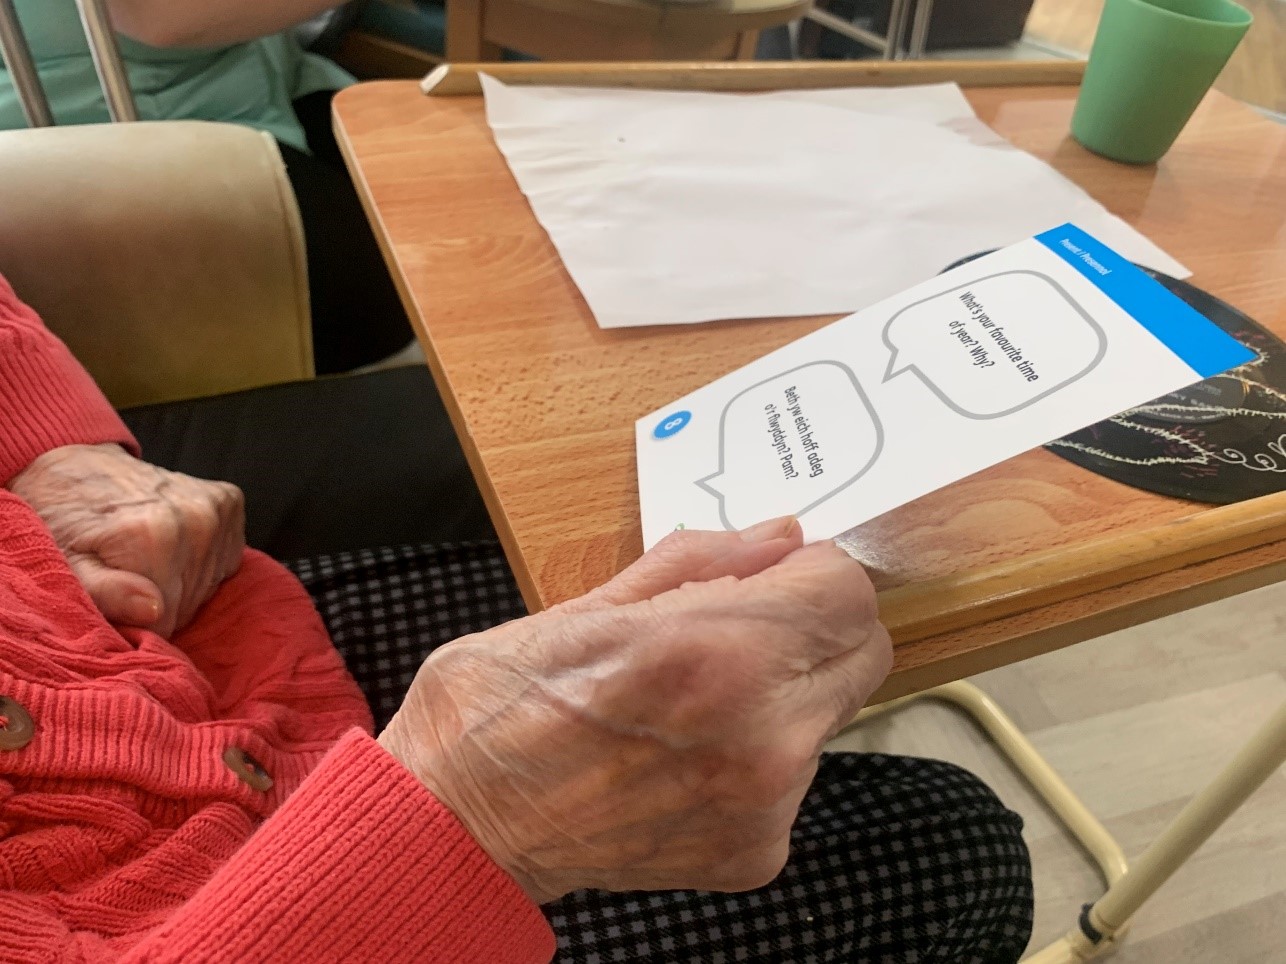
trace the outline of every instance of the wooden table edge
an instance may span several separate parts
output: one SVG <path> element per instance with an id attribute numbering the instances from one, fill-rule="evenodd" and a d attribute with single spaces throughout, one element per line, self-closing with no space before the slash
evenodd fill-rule
<path id="1" fill-rule="evenodd" d="M 911 61 L 807 61 L 626 62 L 445 63 L 434 69 L 421 82 L 421 92 L 433 97 L 472 96 L 481 94 L 480 73 L 510 85 L 582 86 L 732 92 L 758 92 L 787 89 L 817 89 L 858 86 L 890 86 L 951 82 L 966 86 L 1031 86 L 1080 84 L 1086 61 L 1060 59 L 1032 61 L 921 60 Z"/>
<path id="2" fill-rule="evenodd" d="M 337 94 L 332 107 L 332 124 L 338 145 L 401 301 L 425 354 L 427 364 L 456 434 L 527 608 L 532 614 L 544 608 L 538 588 L 526 566 L 514 564 L 523 558 L 515 534 L 502 504 L 485 470 L 483 461 L 433 344 L 432 336 L 425 323 L 407 279 L 392 248 L 386 225 L 371 195 L 370 187 L 339 114 L 340 104 L 347 89 Z M 416 81 L 394 81 L 367 82 L 404 86 Z"/>
<path id="3" fill-rule="evenodd" d="M 918 692 L 947 682 L 971 676 L 1270 585 L 1286 580 L 1286 541 L 1280 541 L 1191 567 L 1179 568 L 1219 568 L 1258 556 L 1265 559 L 1204 581 L 1148 595 L 1147 588 L 1156 584 L 1164 577 L 1150 577 L 1126 583 L 1081 598 L 1086 601 L 1121 592 L 1131 597 L 1098 609 L 1073 620 L 927 660 L 915 660 L 915 653 L 936 648 L 941 636 L 895 645 L 895 663 L 890 675 L 868 703 L 874 704 Z M 995 620 L 974 627 L 976 632 L 1007 621 Z M 914 665 L 899 665 L 910 657 Z M 1041 610 L 1035 608 L 1022 615 L 1028 616 Z"/>

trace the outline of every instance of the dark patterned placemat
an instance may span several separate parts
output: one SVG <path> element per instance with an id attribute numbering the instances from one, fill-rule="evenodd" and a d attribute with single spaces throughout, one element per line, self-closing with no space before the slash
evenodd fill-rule
<path id="1" fill-rule="evenodd" d="M 1053 453 L 1110 478 L 1160 494 L 1219 504 L 1237 502 L 1286 489 L 1286 344 L 1232 306 L 1185 282 L 1148 270 L 1155 279 L 1254 352 L 1257 358 L 1245 365 L 1072 434 L 1047 446 Z"/>

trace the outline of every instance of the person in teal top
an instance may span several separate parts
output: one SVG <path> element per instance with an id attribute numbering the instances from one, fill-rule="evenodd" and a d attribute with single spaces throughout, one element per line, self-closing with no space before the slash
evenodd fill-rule
<path id="1" fill-rule="evenodd" d="M 106 4 L 120 34 L 120 45 L 141 120 L 192 119 L 237 123 L 268 132 L 278 141 L 300 205 L 308 242 L 317 365 L 319 372 L 339 371 L 373 362 L 407 345 L 411 330 L 331 134 L 329 101 L 335 91 L 355 81 L 335 63 L 304 51 L 287 28 L 335 5 L 335 0 L 112 0 Z M 108 112 L 74 0 L 15 0 L 16 9 L 58 124 L 107 122 Z M 0 69 L 0 130 L 25 127 L 25 118 L 7 71 Z"/>

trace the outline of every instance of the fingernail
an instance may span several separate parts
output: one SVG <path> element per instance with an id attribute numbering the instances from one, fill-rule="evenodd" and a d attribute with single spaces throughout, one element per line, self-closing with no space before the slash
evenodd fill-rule
<path id="1" fill-rule="evenodd" d="M 155 625 L 160 619 L 160 604 L 154 595 L 143 593 L 131 593 L 127 599 L 125 607 L 128 620 L 131 624 L 143 627 Z"/>
<path id="2" fill-rule="evenodd" d="M 762 522 L 741 531 L 740 535 L 744 542 L 755 543 L 765 542 L 790 536 L 798 526 L 798 520 L 793 516 L 784 516 Z"/>

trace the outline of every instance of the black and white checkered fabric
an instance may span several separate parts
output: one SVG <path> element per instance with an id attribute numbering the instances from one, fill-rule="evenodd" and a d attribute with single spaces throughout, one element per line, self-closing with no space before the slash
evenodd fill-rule
<path id="1" fill-rule="evenodd" d="M 1022 819 L 1004 808 L 994 794 L 972 774 L 944 762 L 885 755 L 841 753 L 825 755 L 792 833 L 792 853 L 784 872 L 770 885 L 748 893 L 677 892 L 618 894 L 582 890 L 545 907 L 559 940 L 560 962 L 583 964 L 690 962 L 729 964 L 736 962 L 879 962 L 883 964 L 1008 964 L 1019 959 L 1029 939 L 1032 921 L 1032 890 L 1029 857 L 1021 835 Z"/>
<path id="2" fill-rule="evenodd" d="M 406 546 L 320 556 L 287 564 L 310 592 L 335 644 L 372 707 L 377 732 L 385 727 L 400 705 L 421 663 L 435 648 L 458 638 L 528 614 L 501 547 L 493 541 L 427 546 Z"/>
<path id="3" fill-rule="evenodd" d="M 557 936 L 561 964 L 791 962 L 868 962 L 878 964 L 1004 964 L 1018 961 L 1030 936 L 1033 898 L 1029 858 L 1021 835 L 1022 823 L 973 774 L 943 762 L 888 755 L 843 753 L 825 755 L 792 834 L 792 855 L 784 872 L 769 886 L 743 894 L 692 892 L 633 893 L 577 892 L 545 907 Z M 422 660 L 439 645 L 527 613 L 499 546 L 491 542 L 364 551 L 300 561 L 290 565 L 308 588 L 348 665 L 370 700 L 379 728 L 393 715 Z"/>

